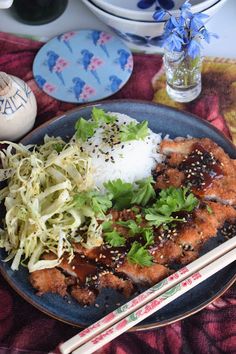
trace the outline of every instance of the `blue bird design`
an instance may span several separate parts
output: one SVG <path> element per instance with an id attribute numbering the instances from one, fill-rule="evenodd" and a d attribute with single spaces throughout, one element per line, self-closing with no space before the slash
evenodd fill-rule
<path id="1" fill-rule="evenodd" d="M 44 86 L 46 82 L 46 80 L 40 75 L 36 75 L 35 78 L 35 80 L 38 86 L 39 86 L 42 90 Z"/>
<path id="2" fill-rule="evenodd" d="M 83 92 L 83 89 L 86 83 L 82 79 L 78 77 L 74 77 L 72 80 L 72 81 L 74 85 L 72 88 L 74 93 L 77 100 L 79 101 L 81 93 Z"/>
<path id="3" fill-rule="evenodd" d="M 52 72 L 54 67 L 56 64 L 57 60 L 59 57 L 60 56 L 53 51 L 51 50 L 47 52 L 47 58 L 48 56 L 47 63 L 48 67 L 50 71 L 51 72 Z"/>
<path id="4" fill-rule="evenodd" d="M 61 42 L 62 41 L 64 43 L 71 53 L 73 53 L 73 51 L 69 41 L 64 39 L 61 38 L 63 38 L 63 34 L 58 36 L 57 35 L 57 39 Z"/>
<path id="5" fill-rule="evenodd" d="M 101 82 L 96 70 L 90 69 L 89 69 L 89 65 L 91 64 L 93 58 L 95 58 L 93 53 L 86 49 L 81 50 L 82 58 L 81 62 L 85 70 L 87 71 L 89 70 L 94 77 L 99 84 L 101 84 Z"/>
<path id="6" fill-rule="evenodd" d="M 125 70 L 125 67 L 128 62 L 128 59 L 130 55 L 130 53 L 124 49 L 119 49 L 117 52 L 119 55 L 118 61 L 122 70 Z"/>
<path id="7" fill-rule="evenodd" d="M 122 82 L 122 80 L 118 77 L 116 75 L 112 75 L 109 77 L 109 81 L 111 82 L 110 86 L 110 90 L 113 92 L 117 92 L 119 89 Z"/>
<path id="8" fill-rule="evenodd" d="M 57 63 L 58 58 L 59 60 L 59 55 L 53 51 L 51 50 L 47 52 L 47 57 L 48 57 L 47 61 L 47 65 L 51 73 L 53 73 L 53 70 Z M 65 82 L 61 72 L 57 72 L 55 71 L 56 74 L 63 85 L 65 85 Z"/>
<path id="9" fill-rule="evenodd" d="M 95 46 L 98 46 L 99 45 L 102 50 L 103 50 L 107 57 L 109 57 L 109 53 L 105 45 L 103 44 L 98 44 L 98 42 L 102 34 L 102 32 L 101 31 L 93 30 L 91 36 L 92 36 L 92 40 Z"/>
<path id="10" fill-rule="evenodd" d="M 97 45 L 97 43 L 100 37 L 101 31 L 97 31 L 96 30 L 92 31 L 92 34 L 91 34 L 94 45 Z"/>
<path id="11" fill-rule="evenodd" d="M 84 68 L 87 72 L 90 62 L 91 64 L 91 60 L 94 56 L 94 54 L 90 52 L 86 49 L 84 49 L 81 51 L 82 57 L 82 63 L 84 67 Z"/>

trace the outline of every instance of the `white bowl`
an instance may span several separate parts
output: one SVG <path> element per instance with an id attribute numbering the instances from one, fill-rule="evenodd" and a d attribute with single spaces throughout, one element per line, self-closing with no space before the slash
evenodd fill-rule
<path id="1" fill-rule="evenodd" d="M 126 44 L 131 50 L 144 52 L 151 53 L 163 52 L 162 45 L 163 39 L 162 37 L 165 21 L 157 22 L 151 22 L 132 20 L 110 14 L 109 12 L 103 10 L 93 3 L 93 1 L 87 0 L 82 0 L 85 5 L 105 24 L 113 30 Z M 224 5 L 227 0 L 219 0 L 219 1 L 201 13 L 207 14 L 209 17 L 209 19 Z"/>
<path id="2" fill-rule="evenodd" d="M 146 9 L 142 9 L 138 7 L 139 0 L 92 0 L 93 3 L 103 10 L 108 12 L 113 15 L 133 20 L 149 21 L 153 22 L 153 14 L 156 8 L 156 1 Z M 218 2 L 218 0 L 191 0 L 192 10 L 193 13 L 201 12 Z M 183 4 L 185 0 L 172 0 L 173 5 L 168 9 L 172 15 L 177 16 L 179 12 L 179 7 Z"/>

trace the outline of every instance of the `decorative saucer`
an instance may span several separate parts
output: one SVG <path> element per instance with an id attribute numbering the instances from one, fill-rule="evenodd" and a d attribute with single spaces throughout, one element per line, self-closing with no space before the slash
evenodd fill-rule
<path id="1" fill-rule="evenodd" d="M 125 45 L 122 41 L 108 33 L 97 30 L 81 30 L 77 31 L 72 31 L 59 35 L 48 42 L 40 49 L 35 58 L 33 65 L 33 72 L 35 80 L 38 85 L 44 92 L 53 97 L 64 102 L 81 103 L 89 102 L 103 99 L 112 95 L 121 89 L 128 80 L 133 70 L 133 59 L 131 51 Z"/>

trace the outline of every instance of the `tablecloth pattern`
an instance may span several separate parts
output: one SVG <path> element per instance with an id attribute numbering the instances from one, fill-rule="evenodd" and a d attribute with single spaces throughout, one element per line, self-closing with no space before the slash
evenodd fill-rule
<path id="1" fill-rule="evenodd" d="M 185 319 L 158 329 L 123 334 L 96 353 L 113 354 L 183 354 L 207 354 L 236 353 L 236 287 L 232 286 L 225 294 L 203 310 Z M 210 60 L 203 65 L 203 88 L 201 96 L 191 104 L 185 105 L 175 103 L 166 96 L 164 88 L 164 78 L 162 74 L 162 57 L 158 55 L 152 55 L 134 54 L 134 71 L 131 78 L 122 90 L 113 96 L 114 99 L 123 98 L 131 98 L 159 102 L 190 111 L 209 121 L 224 132 L 229 137 L 234 136 L 236 105 L 236 64 L 225 61 Z M 68 339 L 77 333 L 78 329 L 55 320 L 42 313 L 27 303 L 18 295 L 14 292 L 0 275 L 0 354 L 43 354 L 51 352 L 58 352 L 58 344 Z M 38 108 L 37 126 L 51 118 L 77 106 L 57 101 L 43 93 L 37 86 L 32 75 L 32 63 L 35 56 L 42 43 L 9 35 L 4 33 L 0 33 L 0 70 L 19 77 L 28 83 L 36 96 Z"/>

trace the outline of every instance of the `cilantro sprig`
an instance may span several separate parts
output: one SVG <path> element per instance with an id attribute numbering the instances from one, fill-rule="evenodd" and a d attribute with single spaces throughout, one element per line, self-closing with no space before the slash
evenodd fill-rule
<path id="1" fill-rule="evenodd" d="M 125 221 L 119 221 L 115 223 L 119 225 L 120 225 L 128 229 L 129 231 L 129 235 L 132 236 L 133 236 L 141 232 L 142 230 L 142 228 L 133 220 L 129 220 Z"/>
<path id="2" fill-rule="evenodd" d="M 93 107 L 90 121 L 83 118 L 81 118 L 75 123 L 76 135 L 77 139 L 81 140 L 84 142 L 95 134 L 96 129 L 103 124 L 115 124 L 117 117 L 107 113 L 102 109 L 95 107 Z M 128 124 L 121 124 L 119 128 L 117 137 L 120 142 L 125 142 L 133 140 L 142 140 L 147 137 L 148 133 L 148 121 L 145 120 L 140 123 L 132 122 Z"/>
<path id="3" fill-rule="evenodd" d="M 135 204 L 145 206 L 149 201 L 155 197 L 155 191 L 153 187 L 154 180 L 153 182 L 152 176 L 145 179 L 138 181 L 133 185 L 130 183 L 125 182 L 120 179 L 109 181 L 103 185 L 111 195 L 112 193 L 113 206 L 115 209 L 120 210 L 130 207 Z"/>
<path id="4" fill-rule="evenodd" d="M 146 248 L 139 243 L 140 242 L 135 241 L 132 245 L 131 249 L 130 250 L 127 255 L 128 261 L 131 263 L 137 264 L 141 266 L 150 266 L 153 264 L 152 259 L 152 257 Z"/>
<path id="5" fill-rule="evenodd" d="M 89 138 L 93 136 L 98 126 L 97 123 L 98 122 L 88 121 L 83 118 L 80 118 L 76 123 L 75 127 L 76 131 L 76 137 L 84 142 Z"/>
<path id="6" fill-rule="evenodd" d="M 120 136 L 121 142 L 125 142 L 133 140 L 142 140 L 147 137 L 148 133 L 148 122 L 145 120 L 140 123 L 136 124 L 135 122 L 132 122 L 126 125 L 123 124 L 120 128 Z"/>
<path id="7" fill-rule="evenodd" d="M 84 118 L 80 118 L 76 123 L 75 125 L 76 133 L 76 137 L 84 142 L 89 138 L 90 138 L 94 135 L 96 130 L 102 122 L 103 123 L 113 123 L 116 119 L 116 117 L 110 115 L 104 112 L 105 111 L 96 107 L 93 107 L 92 112 L 92 119 L 90 120 L 85 120 Z"/>
<path id="8" fill-rule="evenodd" d="M 144 244 L 142 244 L 138 241 L 134 241 L 128 253 L 127 252 L 127 257 L 129 262 L 143 266 L 150 266 L 153 264 L 152 261 L 153 258 L 148 251 L 149 246 L 154 243 L 154 235 L 152 227 L 141 227 L 133 220 L 129 220 L 125 221 L 116 222 L 115 224 L 120 225 L 129 229 L 129 234 L 126 238 L 120 233 L 112 227 L 115 227 L 111 221 L 106 221 L 102 224 L 103 228 L 105 241 L 114 247 L 119 247 L 124 246 L 128 238 L 137 235 L 143 236 Z"/>
<path id="9" fill-rule="evenodd" d="M 93 107 L 92 112 L 92 117 L 93 121 L 100 125 L 101 122 L 108 123 L 114 123 L 116 121 L 116 117 L 108 114 L 103 110 L 96 107 Z"/>
<path id="10" fill-rule="evenodd" d="M 88 191 L 77 194 L 74 198 L 74 201 L 77 207 L 81 209 L 84 209 L 86 215 L 91 215 L 93 214 L 99 217 L 104 217 L 106 211 L 112 207 L 111 196 L 110 194 L 103 195 L 101 194 L 97 191 Z"/>
<path id="11" fill-rule="evenodd" d="M 131 204 L 137 204 L 143 206 L 147 205 L 147 204 L 150 200 L 151 199 L 155 198 L 156 192 L 155 194 L 154 186 L 153 188 L 154 181 L 152 177 L 148 177 L 148 178 L 136 182 L 137 186 L 138 186 L 137 190 L 133 193 L 133 198 L 132 196 Z"/>
<path id="12" fill-rule="evenodd" d="M 130 183 L 125 182 L 120 179 L 116 179 L 118 180 L 108 181 L 106 184 L 105 182 L 104 186 L 110 194 L 111 192 L 113 203 L 113 207 L 118 210 L 120 210 L 131 207 L 130 206 L 133 195 L 133 185 Z"/>
<path id="13" fill-rule="evenodd" d="M 150 222 L 151 225 L 159 226 L 163 224 L 168 224 L 174 221 L 176 222 L 182 221 L 186 221 L 182 218 L 180 218 L 172 214 L 184 211 L 191 212 L 199 203 L 198 199 L 194 195 L 194 194 L 190 192 L 188 188 L 180 188 L 170 187 L 165 189 L 160 192 L 159 197 L 155 203 L 149 208 L 145 209 L 145 219 Z"/>
<path id="14" fill-rule="evenodd" d="M 110 244 L 113 247 L 119 247 L 125 245 L 126 240 L 124 236 L 123 236 L 118 232 L 116 230 L 112 230 L 112 231 L 105 232 L 104 235 L 106 242 Z"/>
<path id="15" fill-rule="evenodd" d="M 149 266 L 153 265 L 153 258 L 151 254 L 149 253 L 148 248 L 150 245 L 154 243 L 154 238 L 153 229 L 149 227 L 147 227 L 142 229 L 142 234 L 143 236 L 145 241 L 146 241 L 144 245 L 143 245 L 137 241 L 135 241 L 132 245 L 132 246 L 127 255 L 128 261 L 132 263 L 137 264 L 141 266 Z"/>

